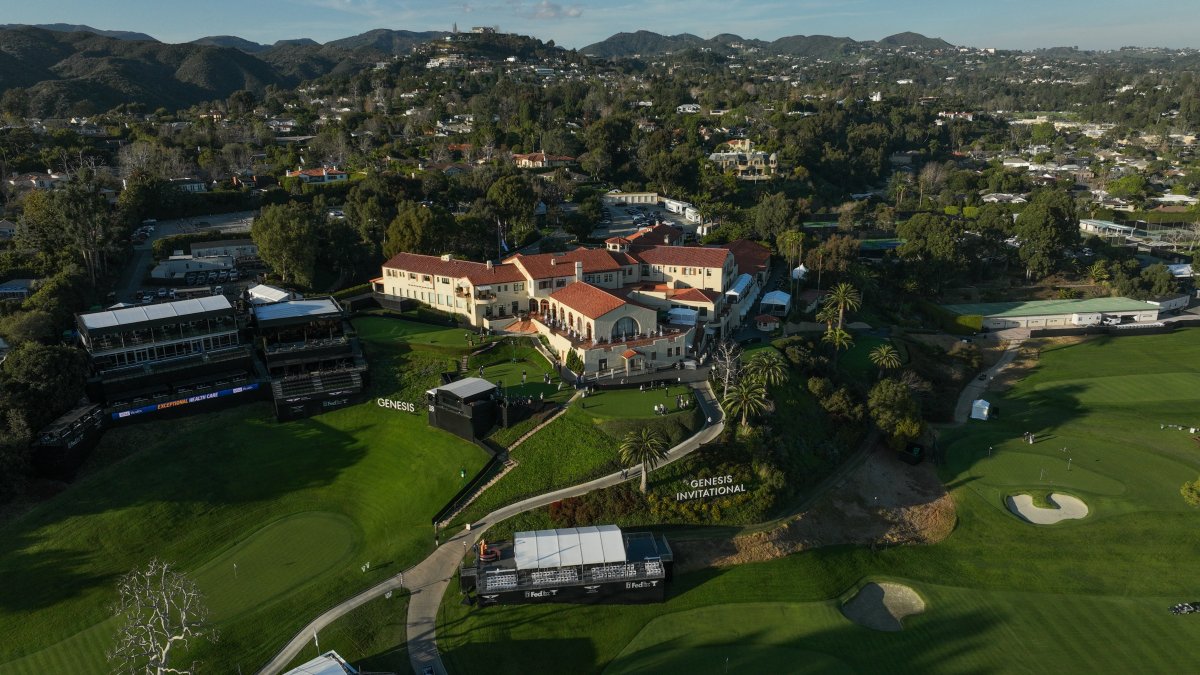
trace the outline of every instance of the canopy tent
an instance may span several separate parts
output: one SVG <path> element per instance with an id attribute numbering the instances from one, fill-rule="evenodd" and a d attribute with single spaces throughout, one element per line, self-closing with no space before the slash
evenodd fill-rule
<path id="1" fill-rule="evenodd" d="M 761 301 L 761 311 L 766 314 L 777 316 L 786 316 L 791 307 L 791 295 L 783 291 L 778 290 L 767 293 Z"/>
<path id="2" fill-rule="evenodd" d="M 518 570 L 537 569 L 554 569 L 567 566 L 626 562 L 626 552 L 621 530 L 614 524 L 588 527 L 518 532 L 514 537 L 514 558 Z"/>
<path id="3" fill-rule="evenodd" d="M 753 277 L 749 274 L 743 273 L 735 281 L 732 287 L 726 293 L 730 301 L 734 303 L 742 302 L 740 301 L 746 297 L 753 283 Z"/>
<path id="4" fill-rule="evenodd" d="M 697 310 L 685 308 L 673 308 L 668 311 L 668 323 L 670 324 L 694 326 L 697 322 L 698 314 Z"/>
<path id="5" fill-rule="evenodd" d="M 971 416 L 970 414 L 971 419 L 984 420 L 989 420 L 991 404 L 987 401 L 982 399 L 978 399 L 972 402 Z"/>
<path id="6" fill-rule="evenodd" d="M 801 264 L 792 271 L 792 279 L 797 280 L 804 280 L 808 274 L 808 270 L 805 265 Z"/>

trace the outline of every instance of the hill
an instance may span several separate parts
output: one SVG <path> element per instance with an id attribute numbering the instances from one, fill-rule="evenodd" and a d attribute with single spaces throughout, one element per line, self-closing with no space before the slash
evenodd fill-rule
<path id="1" fill-rule="evenodd" d="M 141 41 L 158 42 L 152 36 L 138 32 L 102 30 L 85 25 L 58 23 L 51 24 L 38 24 L 34 25 L 18 24 L 0 24 L 0 29 L 31 27 L 50 31 L 71 33 L 76 32 L 84 32 L 121 40 L 132 41 Z"/>
<path id="2" fill-rule="evenodd" d="M 258 53 L 267 50 L 270 46 L 257 43 L 236 36 L 222 35 L 220 36 L 209 36 L 195 40 L 190 43 L 205 46 L 228 47 L 240 50 L 247 53 Z"/>
<path id="3" fill-rule="evenodd" d="M 442 31 L 417 31 L 377 29 L 357 35 L 328 42 L 326 46 L 335 47 L 348 50 L 371 49 L 394 55 L 407 54 L 417 45 L 443 38 L 450 34 Z"/>
<path id="4" fill-rule="evenodd" d="M 940 38 L 930 38 L 918 33 L 910 32 L 902 32 L 884 38 L 878 41 L 878 45 L 892 47 L 905 47 L 928 51 L 954 48 L 950 43 Z"/>
<path id="5" fill-rule="evenodd" d="M 291 87 L 304 80 L 332 73 L 350 73 L 367 63 L 366 56 L 320 45 L 290 44 L 274 47 L 255 55 L 234 48 L 191 43 L 174 45 L 155 42 L 122 40 L 83 32 L 59 32 L 28 27 L 0 30 L 0 81 L 8 88 L 22 88 L 28 114 L 41 117 L 95 113 L 127 103 L 139 103 L 149 108 L 181 109 L 206 101 L 225 98 L 242 88 L 262 95 L 268 85 Z"/>
<path id="6" fill-rule="evenodd" d="M 823 35 L 799 35 L 782 37 L 771 42 L 744 38 L 731 34 L 721 34 L 707 40 L 691 34 L 667 36 L 649 31 L 638 31 L 634 33 L 618 33 L 604 40 L 581 48 L 582 53 L 603 58 L 617 58 L 637 56 L 653 56 L 676 52 L 691 48 L 704 48 L 716 53 L 730 55 L 741 49 L 756 48 L 768 54 L 820 57 L 840 56 L 864 48 L 895 49 L 901 47 L 922 50 L 948 49 L 953 46 L 939 38 L 929 38 L 917 33 L 908 32 L 895 34 L 878 41 L 857 41 L 848 37 L 838 37 Z"/>

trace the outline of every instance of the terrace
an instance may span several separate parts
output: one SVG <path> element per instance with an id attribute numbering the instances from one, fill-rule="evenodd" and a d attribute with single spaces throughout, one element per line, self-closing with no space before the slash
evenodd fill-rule
<path id="1" fill-rule="evenodd" d="M 665 337 L 684 335 L 688 329 L 669 327 L 660 325 L 656 331 L 645 333 L 640 333 L 625 335 L 619 338 L 581 334 L 577 330 L 568 327 L 562 322 L 550 316 L 537 312 L 529 313 L 529 319 L 546 332 L 565 338 L 575 347 L 589 348 L 607 345 L 619 345 L 632 348 L 651 344 Z"/>

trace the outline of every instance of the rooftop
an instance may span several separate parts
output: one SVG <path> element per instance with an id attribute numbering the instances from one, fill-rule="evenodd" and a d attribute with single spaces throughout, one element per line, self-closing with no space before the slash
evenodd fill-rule
<path id="1" fill-rule="evenodd" d="M 568 285 L 552 294 L 550 298 L 562 304 L 591 319 L 597 319 L 626 304 L 626 301 L 619 297 L 585 282 L 575 282 Z"/>
<path id="2" fill-rule="evenodd" d="M 672 246 L 654 247 L 641 252 L 637 255 L 644 263 L 651 264 L 714 268 L 722 268 L 731 254 L 727 249 L 696 247 Z"/>
<path id="3" fill-rule="evenodd" d="M 299 300 L 285 301 L 257 306 L 253 311 L 260 326 L 265 324 L 290 320 L 332 315 L 341 315 L 342 309 L 334 299 L 328 297 Z"/>
<path id="4" fill-rule="evenodd" d="M 555 569 L 566 566 L 626 562 L 626 552 L 621 530 L 615 525 L 601 525 L 578 528 L 517 532 L 514 537 L 514 554 L 517 569 Z"/>
<path id="5" fill-rule="evenodd" d="M 1038 316 L 1083 313 L 1123 312 L 1156 309 L 1152 304 L 1123 297 L 1089 299 L 1066 299 L 945 305 L 945 308 L 959 315 L 980 315 L 986 317 L 1011 317 Z"/>
<path id="6" fill-rule="evenodd" d="M 442 391 L 447 392 L 461 399 L 464 399 L 491 391 L 496 389 L 496 384 L 482 378 L 470 377 L 458 380 L 449 384 L 432 389 L 427 392 L 431 394 L 437 391 Z"/>
<path id="7" fill-rule="evenodd" d="M 79 319 L 84 328 L 90 330 L 135 324 L 154 320 L 176 318 L 185 318 L 190 315 L 195 315 L 224 310 L 232 311 L 232 306 L 224 295 L 213 296 L 106 311 L 80 315 Z"/>

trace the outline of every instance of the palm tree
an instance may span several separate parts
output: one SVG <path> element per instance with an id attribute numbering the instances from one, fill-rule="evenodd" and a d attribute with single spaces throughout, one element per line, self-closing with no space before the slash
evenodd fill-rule
<path id="1" fill-rule="evenodd" d="M 837 310 L 832 304 L 828 304 L 821 307 L 817 312 L 815 316 L 816 321 L 826 324 L 827 330 L 832 330 L 834 324 L 837 320 Z"/>
<path id="2" fill-rule="evenodd" d="M 745 369 L 749 376 L 760 380 L 767 385 L 780 385 L 788 379 L 788 368 L 786 363 L 775 350 L 764 350 L 757 353 L 749 359 Z"/>
<path id="3" fill-rule="evenodd" d="M 836 307 L 838 312 L 837 328 L 843 328 L 846 310 L 855 311 L 861 307 L 861 294 L 849 283 L 841 282 L 830 291 L 825 300 L 826 305 Z"/>
<path id="4" fill-rule="evenodd" d="M 729 392 L 722 403 L 730 413 L 740 416 L 741 425 L 745 426 L 749 416 L 761 414 L 768 408 L 769 404 L 767 396 L 766 386 L 762 381 L 755 378 L 745 378 L 737 383 Z"/>
<path id="5" fill-rule="evenodd" d="M 1094 284 L 1102 285 L 1109 280 L 1110 276 L 1107 267 L 1103 261 L 1097 261 L 1088 267 L 1088 275 Z"/>
<path id="6" fill-rule="evenodd" d="M 838 352 L 842 350 L 848 350 L 853 346 L 854 342 L 853 337 L 846 331 L 840 327 L 836 327 L 826 331 L 822 338 L 822 342 L 828 344 L 834 348 L 834 359 L 836 364 Z"/>
<path id="7" fill-rule="evenodd" d="M 659 431 L 648 426 L 644 426 L 639 430 L 629 432 L 622 441 L 619 448 L 620 456 L 623 463 L 627 465 L 641 464 L 640 490 L 645 495 L 647 488 L 647 473 L 655 468 L 661 461 L 667 457 L 669 450 L 668 441 Z"/>
<path id="8" fill-rule="evenodd" d="M 889 343 L 884 343 L 879 345 L 870 351 L 869 356 L 870 361 L 875 365 L 880 368 L 880 379 L 882 379 L 884 371 L 897 368 L 901 365 L 901 360 L 899 352 L 894 346 Z"/>

